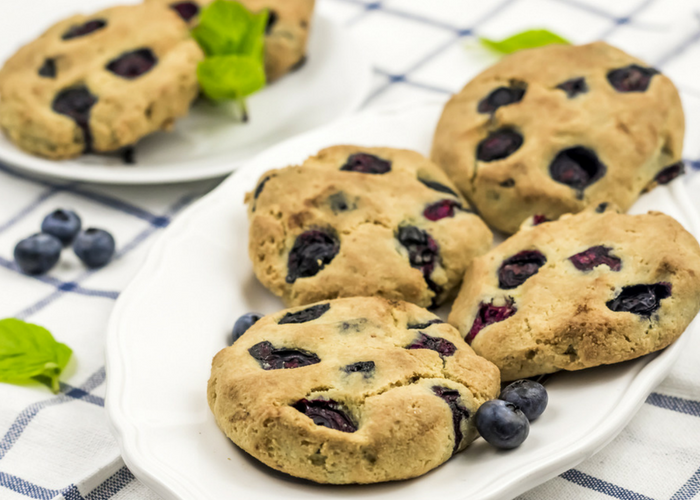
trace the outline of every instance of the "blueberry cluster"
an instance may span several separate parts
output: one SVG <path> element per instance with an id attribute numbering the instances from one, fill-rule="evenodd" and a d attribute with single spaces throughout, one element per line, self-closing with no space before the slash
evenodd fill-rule
<path id="1" fill-rule="evenodd" d="M 15 246 L 14 253 L 15 262 L 22 271 L 28 274 L 37 275 L 44 274 L 53 268 L 59 260 L 62 248 L 71 245 L 77 257 L 89 268 L 94 269 L 102 267 L 110 261 L 115 251 L 115 241 L 111 234 L 101 229 L 91 228 L 81 231 L 82 223 L 80 218 L 74 211 L 63 209 L 57 209 L 46 216 L 41 225 L 41 232 L 28 237 L 22 240 Z"/>
<path id="2" fill-rule="evenodd" d="M 529 434 L 530 422 L 539 417 L 545 411 L 548 401 L 548 393 L 543 385 L 535 381 L 524 379 L 512 383 L 502 390 L 499 399 L 488 401 L 481 406 L 475 416 L 475 424 L 480 434 L 487 442 L 495 447 L 503 449 L 514 449 L 523 443 Z"/>

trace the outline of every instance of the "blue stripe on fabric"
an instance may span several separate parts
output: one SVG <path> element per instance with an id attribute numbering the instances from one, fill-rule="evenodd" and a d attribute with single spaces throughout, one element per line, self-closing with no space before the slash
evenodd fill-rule
<path id="1" fill-rule="evenodd" d="M 46 284 L 51 285 L 63 292 L 69 292 L 88 296 L 116 299 L 120 293 L 116 291 L 98 290 L 85 288 L 74 282 L 64 282 L 47 275 L 27 275 L 18 267 L 14 261 L 10 261 L 0 256 L 0 266 L 25 276 L 42 282 Z"/>
<path id="2" fill-rule="evenodd" d="M 675 47 L 667 52 L 658 59 L 654 64 L 655 67 L 660 68 L 683 53 L 700 40 L 700 30 L 698 30 L 684 40 Z"/>
<path id="3" fill-rule="evenodd" d="M 108 500 L 136 478 L 132 474 L 125 466 L 120 469 L 112 476 L 92 491 L 85 496 L 85 500 Z"/>
<path id="4" fill-rule="evenodd" d="M 445 42 L 423 57 L 410 67 L 401 75 L 394 75 L 395 78 L 399 78 L 406 79 L 409 74 L 419 69 L 440 54 L 451 47 L 455 43 L 464 37 L 469 36 L 474 32 L 476 27 L 499 14 L 508 7 L 518 0 L 505 0 L 487 12 L 473 24 L 471 28 L 459 30 L 454 37 Z M 366 99 L 362 106 L 364 106 L 388 90 L 393 84 L 391 80 L 375 89 Z"/>
<path id="5" fill-rule="evenodd" d="M 27 427 L 40 411 L 46 408 L 75 400 L 76 399 L 64 393 L 50 399 L 32 404 L 23 410 L 16 418 L 0 441 L 0 461 L 11 450 Z M 89 393 L 102 384 L 105 379 L 105 368 L 103 367 L 88 378 L 86 382 L 78 388 L 82 392 Z M 76 389 L 66 384 L 61 384 L 61 390 L 70 392 Z"/>
<path id="6" fill-rule="evenodd" d="M 50 500 L 61 493 L 59 490 L 53 490 L 39 486 L 24 480 L 16 476 L 4 472 L 0 472 L 0 485 L 15 492 L 35 499 L 44 500 Z"/>
<path id="7" fill-rule="evenodd" d="M 656 393 L 651 393 L 647 399 L 646 403 L 657 407 L 685 414 L 697 417 L 700 417 L 700 402 Z"/>
<path id="8" fill-rule="evenodd" d="M 685 163 L 691 168 L 696 170 L 700 170 L 700 160 L 684 160 Z"/>
<path id="9" fill-rule="evenodd" d="M 583 487 L 609 496 L 621 500 L 654 500 L 654 499 L 608 482 L 594 477 L 574 469 L 572 469 L 559 476 L 568 481 Z"/>
<path id="10" fill-rule="evenodd" d="M 670 500 L 688 500 L 695 499 L 697 495 L 700 491 L 700 469 L 698 469 L 684 485 L 672 496 Z"/>
<path id="11" fill-rule="evenodd" d="M 375 73 L 386 77 L 393 83 L 403 83 L 407 85 L 430 91 L 437 93 L 446 94 L 451 94 L 454 92 L 449 89 L 439 87 L 412 81 L 402 75 L 394 75 L 386 71 L 379 68 L 374 68 Z"/>
<path id="12" fill-rule="evenodd" d="M 655 2 L 655 0 L 643 0 L 623 18 L 619 18 L 615 20 L 615 24 L 604 31 L 599 37 L 599 39 L 603 40 L 607 38 L 617 30 L 621 26 L 631 23 L 632 19 L 649 6 Z"/>
<path id="13" fill-rule="evenodd" d="M 64 500 L 86 500 L 75 485 L 70 485 L 70 486 L 61 491 Z"/>
<path id="14" fill-rule="evenodd" d="M 82 197 L 120 211 L 146 221 L 159 227 L 163 227 L 163 219 L 142 208 L 138 207 L 127 202 L 108 195 L 103 194 L 81 189 L 77 183 L 65 183 L 61 184 L 42 179 L 32 177 L 23 173 L 17 171 L 0 162 L 0 171 L 35 184 L 46 186 L 54 189 L 58 191 L 67 192 L 77 196 Z"/>
<path id="15" fill-rule="evenodd" d="M 52 187 L 44 192 L 30 204 L 25 207 L 4 223 L 0 225 L 0 234 L 4 232 L 19 222 L 32 212 L 43 203 L 61 191 L 60 189 Z"/>

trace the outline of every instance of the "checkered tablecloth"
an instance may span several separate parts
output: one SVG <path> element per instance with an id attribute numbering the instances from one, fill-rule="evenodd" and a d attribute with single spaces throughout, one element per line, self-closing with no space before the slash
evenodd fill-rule
<path id="1" fill-rule="evenodd" d="M 38 180 L 0 164 L 0 317 L 17 317 L 48 327 L 58 339 L 74 348 L 74 359 L 62 378 L 61 393 L 54 396 L 42 385 L 0 385 L 0 499 L 52 499 L 79 500 L 158 499 L 124 467 L 107 425 L 104 410 L 104 341 L 107 319 L 119 294 L 137 270 L 154 238 L 186 207 L 217 185 L 217 181 L 154 187 L 111 187 Z M 351 30 L 374 60 L 374 86 L 364 106 L 368 108 L 452 93 L 497 58 L 478 47 L 477 36 L 499 39 L 525 29 L 545 27 L 577 43 L 603 39 L 645 60 L 671 77 L 682 92 L 688 123 L 685 157 L 690 172 L 684 181 L 700 211 L 700 147 L 700 0 L 383 0 L 319 0 L 318 9 Z M 635 419 L 608 447 L 576 468 L 523 495 L 522 499 L 612 498 L 638 500 L 688 500 L 700 493 L 700 338 L 694 337 L 669 378 L 651 395 Z M 119 245 L 115 261 L 100 271 L 87 271 L 66 251 L 60 265 L 44 278 L 23 276 L 12 261 L 14 243 L 37 230 L 44 215 L 58 207 L 74 208 L 83 216 L 84 224 L 112 230 Z"/>

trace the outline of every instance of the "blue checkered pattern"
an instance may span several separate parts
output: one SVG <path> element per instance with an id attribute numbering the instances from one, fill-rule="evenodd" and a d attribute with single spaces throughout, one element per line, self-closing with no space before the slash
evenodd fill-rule
<path id="1" fill-rule="evenodd" d="M 105 373 L 102 354 L 106 322 L 116 297 L 135 273 L 152 241 L 183 209 L 215 186 L 215 181 L 145 188 L 105 187 L 35 179 L 0 164 L 0 317 L 12 316 L 42 324 L 75 349 L 74 361 L 67 369 L 60 393 L 53 396 L 42 386 L 0 386 L 0 500 L 20 498 L 82 500 L 159 498 L 135 479 L 123 463 L 107 429 L 103 411 Z M 700 1 L 676 0 L 460 0 L 319 0 L 319 11 L 351 29 L 374 59 L 374 86 L 364 105 L 368 108 L 452 94 L 496 58 L 480 49 L 475 37 L 501 38 L 524 29 L 546 27 L 579 44 L 602 38 L 650 62 L 670 76 L 681 89 L 688 118 L 686 162 L 691 172 L 686 181 L 696 194 L 700 188 L 700 145 L 696 139 L 700 134 Z M 636 500 L 687 500 L 696 497 L 700 489 L 700 372 L 690 356 L 686 356 L 668 380 L 648 398 L 647 403 L 625 431 L 609 447 L 574 469 L 524 495 L 520 499 L 609 498 Z M 76 208 L 88 225 L 103 227 L 113 232 L 119 245 L 115 261 L 101 271 L 86 271 L 67 251 L 60 266 L 45 277 L 29 277 L 20 273 L 12 259 L 12 249 L 17 240 L 37 230 L 43 215 L 58 207 Z"/>

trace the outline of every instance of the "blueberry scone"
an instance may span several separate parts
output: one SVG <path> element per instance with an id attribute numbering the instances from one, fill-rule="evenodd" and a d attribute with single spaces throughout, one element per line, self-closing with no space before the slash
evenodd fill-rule
<path id="1" fill-rule="evenodd" d="M 257 278 L 289 306 L 306 304 L 326 299 L 355 296 L 375 296 L 408 301 L 425 307 L 442 303 L 454 296 L 467 266 L 473 258 L 484 253 L 490 248 L 492 236 L 488 228 L 461 197 L 443 172 L 434 164 L 418 153 L 406 150 L 349 146 L 335 146 L 321 151 L 301 165 L 268 172 L 263 175 L 254 191 L 247 196 L 250 225 L 249 252 Z"/>
<path id="2" fill-rule="evenodd" d="M 473 79 L 446 104 L 435 133 L 431 158 L 441 166 L 489 224 L 507 233 L 514 233 L 524 220 L 534 215 L 553 220 L 565 213 L 573 213 L 609 200 L 626 211 L 642 192 L 669 181 L 684 171 L 681 159 L 684 131 L 684 116 L 677 90 L 668 78 L 639 60 L 603 42 L 579 46 L 554 45 L 518 52 L 505 58 Z"/>
<path id="3" fill-rule="evenodd" d="M 264 9 L 269 9 L 269 15 L 265 41 L 265 68 L 268 81 L 273 81 L 304 64 L 306 60 L 306 53 L 308 37 L 313 14 L 315 0 L 236 0 L 254 13 Z M 214 0 L 194 0 L 190 1 L 164 0 L 144 0 L 147 2 L 156 3 L 176 11 L 186 23 L 193 26 L 196 22 L 200 10 Z"/>
<path id="4" fill-rule="evenodd" d="M 175 11 L 165 12 L 156 5 L 143 4 L 110 8 L 89 16 L 77 15 L 57 23 L 37 39 L 23 47 L 6 62 L 0 73 L 0 126 L 11 140 L 26 151 L 52 159 L 64 159 L 78 156 L 86 152 L 106 152 L 132 145 L 141 138 L 155 131 L 171 128 L 175 120 L 188 112 L 191 102 L 198 94 L 196 67 L 204 55 Z"/>
<path id="5" fill-rule="evenodd" d="M 475 260 L 466 273 L 463 285 L 449 319 L 475 351 L 498 366 L 505 381 L 563 370 L 576 370 L 633 359 L 666 347 L 680 336 L 700 309 L 700 245 L 674 218 L 658 212 L 639 215 L 623 215 L 603 204 L 575 215 L 565 215 L 560 220 L 526 227 L 487 254 Z"/>
<path id="6" fill-rule="evenodd" d="M 268 466 L 291 475 L 323 483 L 369 483 L 405 479 L 421 475 L 438 466 L 463 449 L 476 437 L 474 414 L 482 403 L 497 396 L 500 388 L 498 371 L 494 365 L 475 354 L 454 329 L 426 310 L 405 302 L 363 297 L 323 302 L 300 309 L 285 310 L 262 318 L 231 346 L 215 355 L 208 387 L 208 402 L 219 426 L 236 445 Z"/>

